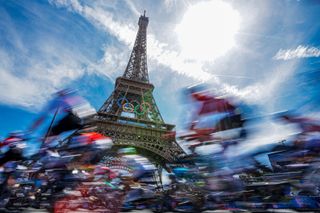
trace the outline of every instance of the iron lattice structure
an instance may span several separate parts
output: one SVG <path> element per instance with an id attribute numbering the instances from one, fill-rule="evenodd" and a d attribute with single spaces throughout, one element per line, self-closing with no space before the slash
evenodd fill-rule
<path id="1" fill-rule="evenodd" d="M 144 13 L 144 15 L 140 17 L 138 22 L 139 28 L 131 55 L 125 71 L 123 75 L 123 77 L 128 79 L 145 82 L 149 82 L 148 70 L 147 63 L 147 38 L 146 38 L 148 22 L 148 17 L 147 18 Z"/>
<path id="2" fill-rule="evenodd" d="M 147 42 L 146 35 L 147 35 L 148 17 L 144 16 L 140 16 L 138 24 L 139 28 L 131 55 L 127 66 L 123 76 L 116 79 L 114 91 L 112 93 L 100 109 L 96 118 L 98 131 L 105 135 L 112 137 L 114 144 L 120 146 L 134 146 L 139 152 L 152 161 L 161 164 L 174 161 L 178 156 L 185 153 L 177 143 L 175 139 L 173 130 L 175 126 L 164 122 L 153 96 L 154 86 L 149 81 L 147 65 L 147 50 L 146 46 Z"/>

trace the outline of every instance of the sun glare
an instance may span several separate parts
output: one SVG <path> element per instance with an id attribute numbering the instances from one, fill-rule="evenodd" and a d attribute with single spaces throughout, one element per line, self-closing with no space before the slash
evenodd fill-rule
<path id="1" fill-rule="evenodd" d="M 223 55 L 235 45 L 235 35 L 239 28 L 240 24 L 240 16 L 238 12 L 231 7 L 231 5 L 220 0 L 214 0 L 212 1 L 207 1 L 198 3 L 190 6 L 184 15 L 181 23 L 177 25 L 176 29 L 175 29 L 178 35 L 178 39 L 182 49 L 182 55 L 187 58 L 202 61 L 212 61 L 216 58 Z"/>

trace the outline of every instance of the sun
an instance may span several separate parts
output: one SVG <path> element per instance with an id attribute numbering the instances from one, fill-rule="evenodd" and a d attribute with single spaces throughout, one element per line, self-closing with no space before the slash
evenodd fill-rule
<path id="1" fill-rule="evenodd" d="M 239 29 L 240 25 L 240 17 L 239 12 L 232 8 L 230 4 L 220 0 L 214 0 L 210 1 L 206 1 L 198 3 L 189 7 L 183 17 L 181 23 L 177 25 L 175 30 L 178 36 L 178 40 L 181 46 L 181 54 L 188 59 L 202 61 L 213 61 L 218 57 L 223 55 L 235 45 L 235 35 Z"/>

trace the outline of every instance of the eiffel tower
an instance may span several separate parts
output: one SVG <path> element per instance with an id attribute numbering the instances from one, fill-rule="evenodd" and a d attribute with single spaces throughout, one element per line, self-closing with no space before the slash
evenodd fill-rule
<path id="1" fill-rule="evenodd" d="M 114 90 L 99 110 L 96 119 L 99 133 L 112 137 L 114 144 L 118 147 L 130 146 L 135 147 L 139 154 L 143 155 L 153 162 L 159 165 L 176 160 L 179 155 L 183 155 L 184 153 L 180 146 L 176 143 L 175 135 L 173 130 L 175 126 L 164 122 L 153 96 L 154 85 L 149 82 L 147 62 L 147 28 L 149 20 L 145 13 L 140 16 L 138 23 L 139 28 L 131 55 L 124 74 L 116 79 Z"/>

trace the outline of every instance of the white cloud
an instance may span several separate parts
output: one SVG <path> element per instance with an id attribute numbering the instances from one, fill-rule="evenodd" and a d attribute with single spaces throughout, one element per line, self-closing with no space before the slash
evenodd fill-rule
<path id="1" fill-rule="evenodd" d="M 39 110 L 50 95 L 58 89 L 69 80 L 77 78 L 83 73 L 79 66 L 77 68 L 71 59 L 68 64 L 63 64 L 46 63 L 48 60 L 44 62 L 39 61 L 33 58 L 28 62 L 33 65 L 24 67 L 23 73 L 16 73 L 14 63 L 12 59 L 7 57 L 4 61 L 8 66 L 0 66 L 0 91 L 2 91 L 0 98 L 0 102 L 8 104 L 11 104 L 25 107 L 32 110 Z"/>
<path id="2" fill-rule="evenodd" d="M 130 23 L 122 23 L 116 20 L 113 14 L 105 10 L 101 9 L 102 7 L 98 4 L 89 6 L 87 5 L 81 5 L 79 1 L 75 0 L 58 0 L 50 2 L 54 4 L 61 7 L 65 7 L 78 13 L 86 18 L 94 24 L 99 27 L 100 27 L 117 38 L 121 42 L 122 42 L 128 46 L 128 52 L 133 45 L 137 31 L 137 24 L 135 27 Z M 200 63 L 190 61 L 183 57 L 178 52 L 168 49 L 168 44 L 162 43 L 157 40 L 154 35 L 148 33 L 148 57 L 155 62 L 168 67 L 174 71 L 200 81 L 204 81 L 212 78 L 212 75 L 202 69 L 202 64 Z M 131 8 L 134 8 L 134 5 L 131 5 Z M 124 57 L 122 60 L 126 60 Z"/>
<path id="3" fill-rule="evenodd" d="M 49 96 L 53 92 L 68 82 L 80 77 L 87 72 L 97 72 L 110 78 L 119 75 L 124 71 L 137 31 L 137 19 L 126 22 L 119 20 L 113 9 L 109 11 L 104 5 L 105 1 L 95 1 L 87 5 L 82 1 L 74 0 L 51 0 L 50 3 L 59 7 L 64 7 L 71 11 L 79 14 L 96 26 L 118 39 L 123 45 L 116 46 L 114 43 L 108 43 L 103 49 L 103 57 L 97 61 L 93 61 L 87 58 L 84 53 L 73 51 L 67 47 L 52 41 L 44 35 L 40 41 L 36 41 L 39 47 L 41 58 L 33 57 L 29 57 L 28 51 L 20 39 L 19 34 L 15 34 L 13 43 L 16 43 L 17 47 L 21 51 L 28 62 L 29 66 L 24 67 L 23 73 L 16 74 L 14 64 L 15 64 L 14 57 L 2 54 L 0 48 L 0 72 L 1 70 L 0 87 L 1 91 L 8 91 L 0 97 L 0 101 L 31 108 L 36 106 L 41 108 L 41 105 Z M 223 82 L 217 77 L 212 74 L 210 70 L 206 69 L 203 62 L 192 60 L 188 60 L 177 51 L 172 49 L 170 44 L 159 41 L 154 34 L 148 32 L 148 55 L 149 63 L 155 68 L 163 66 L 176 73 L 181 75 L 181 81 L 185 80 L 184 76 L 193 79 L 194 83 L 208 81 L 214 85 L 216 89 L 224 93 L 231 94 L 249 102 L 255 102 L 261 100 L 266 100 L 266 97 L 270 97 L 270 91 L 276 91 L 284 78 L 285 77 L 269 79 L 252 84 L 246 87 L 242 88 Z M 135 5 L 129 2 L 129 8 L 133 9 L 133 14 L 137 13 Z M 288 75 L 292 71 L 293 67 L 287 67 Z M 286 72 L 279 73 L 275 71 L 274 73 L 280 75 L 286 75 Z M 159 73 L 159 70 L 152 69 L 151 72 Z M 18 85 L 29 85 L 24 87 Z"/>
<path id="4" fill-rule="evenodd" d="M 88 19 L 89 21 L 105 30 L 115 36 L 119 41 L 123 42 L 127 45 L 133 45 L 134 39 L 136 34 L 136 30 L 133 26 L 129 24 L 125 24 L 118 22 L 114 19 L 113 14 L 106 10 L 104 10 L 102 6 L 98 2 L 92 6 L 87 5 L 83 5 L 77 0 L 50 0 L 51 3 L 59 7 L 65 7 L 70 10 L 76 12 L 81 15 Z"/>
<path id="5" fill-rule="evenodd" d="M 148 59 L 152 64 L 152 68 L 156 64 L 170 68 L 170 70 L 190 78 L 194 79 L 195 82 L 209 82 L 219 93 L 234 96 L 248 103 L 273 105 L 271 100 L 274 95 L 281 87 L 281 83 L 289 78 L 295 69 L 296 65 L 295 63 L 266 68 L 265 72 L 272 73 L 273 78 L 264 78 L 242 88 L 222 81 L 209 70 L 205 68 L 205 63 L 195 60 L 190 60 L 185 57 L 179 52 L 170 48 L 170 44 L 160 42 L 155 35 L 149 32 L 147 37 L 148 43 Z M 78 13 L 86 18 L 95 25 L 101 28 L 115 37 L 127 46 L 127 50 L 118 49 L 118 47 L 106 46 L 104 57 L 102 61 L 114 64 L 115 65 L 110 67 L 119 67 L 112 73 L 119 73 L 119 69 L 125 68 L 126 61 L 127 57 L 122 53 L 131 51 L 137 30 L 136 20 L 130 20 L 126 23 L 118 21 L 114 13 L 104 10 L 100 3 L 87 5 L 76 0 L 57 0 L 51 2 L 60 7 L 65 7 L 73 11 Z M 314 49 L 309 49 L 305 53 L 310 54 Z M 130 8 L 135 8 L 135 5 L 131 5 Z M 133 11 L 134 15 L 137 12 Z"/>
<path id="6" fill-rule="evenodd" d="M 177 6 L 177 2 L 178 4 L 177 0 L 164 0 L 164 2 L 163 2 L 166 9 L 167 10 L 169 11 L 170 10 Z M 180 1 L 184 3 L 186 2 L 183 0 L 178 0 Z"/>
<path id="7" fill-rule="evenodd" d="M 129 7 L 131 11 L 133 11 L 134 14 L 137 15 L 137 16 L 141 14 L 141 11 L 139 12 L 134 4 L 131 0 L 127 0 L 125 1 L 126 3 Z"/>
<path id="8" fill-rule="evenodd" d="M 287 109 L 281 109 L 279 104 L 277 104 L 283 95 L 284 84 L 293 76 L 296 69 L 299 64 L 296 60 L 285 63 L 277 64 L 273 65 L 271 64 L 264 69 L 260 70 L 263 74 L 264 72 L 269 74 L 267 76 L 256 80 L 249 84 L 239 85 L 233 85 L 218 78 L 207 82 L 210 91 L 215 95 L 228 97 L 236 103 L 242 102 L 241 103 L 250 106 L 259 107 L 259 109 L 249 116 L 257 116 L 253 114 L 264 112 L 273 112 Z"/>
<path id="9" fill-rule="evenodd" d="M 244 141 L 238 146 L 233 147 L 228 150 L 226 154 L 229 157 L 241 156 L 241 155 L 249 153 L 257 149 L 257 147 L 264 147 L 264 145 L 273 144 L 275 145 L 281 141 L 290 139 L 295 134 L 299 133 L 299 129 L 294 125 L 289 124 L 285 125 L 275 122 L 270 119 L 265 119 L 256 124 L 252 124 L 251 128 L 255 130 L 250 134 L 248 140 Z"/>
<path id="10" fill-rule="evenodd" d="M 40 103 L 39 102 L 39 98 L 34 96 L 35 93 L 40 93 L 43 91 L 38 91 L 36 86 L 32 81 L 20 78 L 10 73 L 5 70 L 0 69 L 0 79 L 2 79 L 0 82 L 0 90 L 2 93 L 0 97 L 0 102 L 10 104 L 15 104 L 19 103 L 24 106 L 26 107 L 30 107 Z"/>
<path id="11" fill-rule="evenodd" d="M 17 30 L 17 28 L 11 17 L 8 13 L 5 12 L 1 15 L 2 19 L 0 23 L 6 32 L 1 38 L 4 42 L 8 42 L 11 49 L 4 46 L 0 46 L 0 89 L 1 93 L 0 98 L 1 103 L 23 107 L 32 111 L 41 109 L 46 101 L 50 98 L 51 94 L 69 84 L 74 80 L 78 79 L 86 73 L 97 73 L 109 77 L 115 69 L 116 65 L 120 65 L 113 57 L 106 61 L 103 57 L 101 60 L 91 59 L 86 51 L 78 51 L 82 48 L 77 49 L 77 41 L 72 40 L 70 44 L 68 40 L 61 39 L 59 24 L 51 23 L 51 20 L 45 20 L 46 16 L 42 20 L 35 19 L 32 31 L 34 38 L 32 43 L 25 42 L 26 36 Z M 30 13 L 36 17 L 44 11 L 34 11 L 30 9 Z M 77 4 L 77 1 L 71 1 L 73 6 L 81 10 L 81 5 Z M 49 26 L 52 30 L 48 32 L 42 26 Z M 109 47 L 107 51 L 112 53 Z"/>
<path id="12" fill-rule="evenodd" d="M 126 51 L 122 51 L 122 49 L 114 46 L 106 46 L 102 49 L 104 50 L 104 54 L 100 61 L 96 64 L 92 64 L 92 70 L 100 72 L 105 75 L 105 70 L 107 70 L 110 79 L 114 81 L 113 76 L 117 76 L 121 74 L 124 70 L 126 68 L 127 62 L 127 61 L 123 59 L 128 58 L 130 53 Z"/>
<path id="13" fill-rule="evenodd" d="M 84 69 L 83 64 L 90 65 L 92 62 L 87 59 L 84 55 L 65 46 L 55 40 L 51 40 L 50 35 L 45 35 L 40 39 L 36 40 L 33 44 L 32 48 L 27 44 L 19 42 L 21 39 L 21 35 L 16 37 L 12 37 L 12 45 L 15 52 L 9 51 L 4 48 L 0 48 L 0 55 L 1 59 L 0 66 L 0 92 L 1 90 L 0 102 L 2 103 L 24 107 L 32 111 L 41 109 L 43 105 L 53 92 L 54 93 L 57 89 L 60 89 L 71 81 L 80 77 L 86 72 L 89 71 Z M 15 28 L 9 25 L 8 29 Z"/>
<path id="14" fill-rule="evenodd" d="M 312 47 L 300 45 L 296 48 L 294 49 L 280 49 L 273 58 L 277 60 L 287 60 L 299 58 L 319 57 L 320 57 L 320 49 L 315 47 Z"/>
<path id="15" fill-rule="evenodd" d="M 185 58 L 189 58 L 195 60 L 212 62 L 225 54 L 236 45 L 235 36 L 240 27 L 241 18 L 237 10 L 233 9 L 229 3 L 218 0 L 212 1 L 201 1 L 189 6 L 184 14 L 180 23 L 174 28 L 181 48 L 181 52 Z"/>

